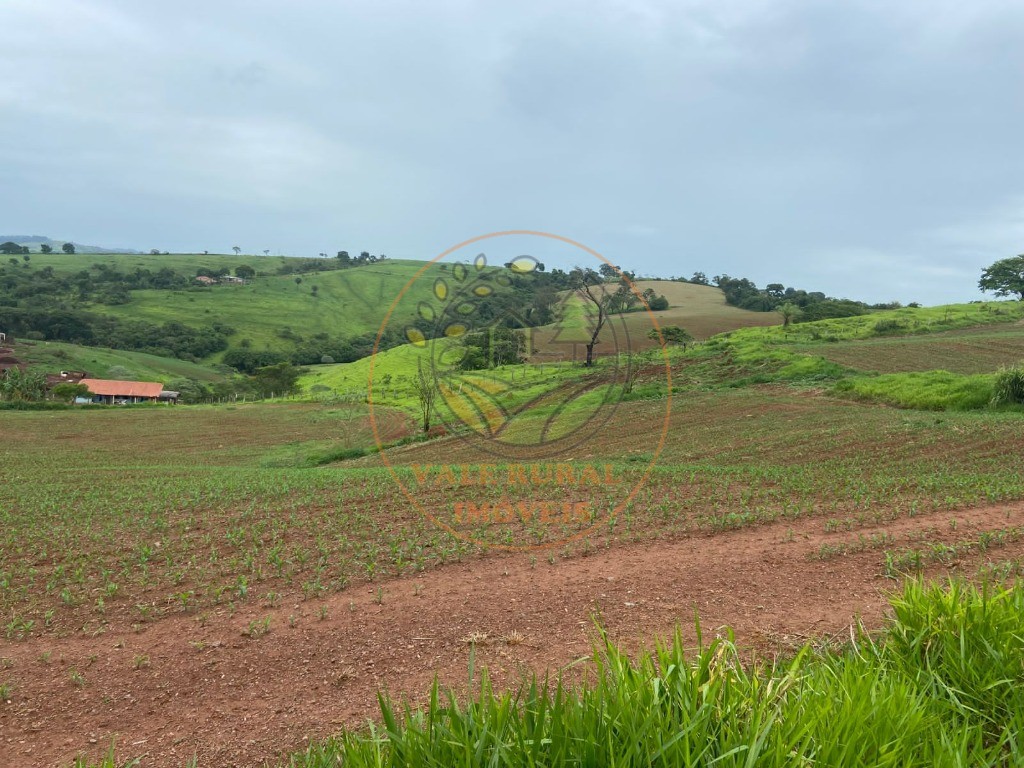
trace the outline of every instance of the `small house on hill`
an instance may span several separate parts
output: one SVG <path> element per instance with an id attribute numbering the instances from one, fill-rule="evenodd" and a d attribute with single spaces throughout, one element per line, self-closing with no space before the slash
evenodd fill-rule
<path id="1" fill-rule="evenodd" d="M 196 282 L 206 286 L 216 285 L 219 281 L 215 278 L 210 277 L 205 275 L 200 275 L 195 278 Z"/>
<path id="2" fill-rule="evenodd" d="M 150 402 L 159 400 L 163 391 L 162 383 L 93 379 L 82 379 L 79 383 L 87 387 L 92 396 L 92 402 L 112 404 Z"/>

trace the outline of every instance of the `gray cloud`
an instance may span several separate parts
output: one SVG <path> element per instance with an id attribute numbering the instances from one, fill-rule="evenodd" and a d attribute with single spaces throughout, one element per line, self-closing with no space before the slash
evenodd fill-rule
<path id="1" fill-rule="evenodd" d="M 1024 157 L 1019 149 L 1024 71 L 1024 7 L 1017 2 L 913 0 L 904 3 L 740 0 L 483 3 L 186 2 L 168 3 L 9 0 L 0 9 L 6 42 L 0 58 L 0 229 L 172 250 L 245 248 L 307 255 L 344 248 L 426 259 L 466 237 L 494 229 L 531 228 L 562 232 L 643 273 L 725 272 L 868 299 L 934 302 L 975 298 L 977 271 L 992 260 L 1024 251 Z"/>

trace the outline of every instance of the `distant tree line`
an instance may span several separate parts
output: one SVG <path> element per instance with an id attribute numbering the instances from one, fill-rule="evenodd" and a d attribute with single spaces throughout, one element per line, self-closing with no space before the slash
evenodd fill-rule
<path id="1" fill-rule="evenodd" d="M 228 348 L 228 339 L 235 329 L 218 322 L 198 328 L 174 321 L 157 324 L 135 320 L 124 320 L 79 309 L 62 309 L 28 308 L 0 306 L 0 326 L 19 337 L 31 340 L 52 340 L 85 345 L 144 352 L 191 361 L 196 361 Z"/>
<path id="2" fill-rule="evenodd" d="M 679 278 L 683 282 L 705 285 L 713 284 L 721 289 L 730 305 L 749 310 L 763 312 L 782 311 L 787 322 L 804 322 L 865 314 L 873 310 L 898 308 L 899 302 L 870 305 L 859 301 L 830 297 L 823 293 L 787 287 L 780 283 L 770 283 L 761 289 L 752 281 L 746 278 L 735 278 L 725 274 L 715 276 L 709 280 L 704 272 L 697 272 L 688 280 Z"/>
<path id="3" fill-rule="evenodd" d="M 0 243 L 0 254 L 13 255 L 26 255 L 31 253 L 29 246 L 23 246 L 11 241 Z M 67 242 L 62 245 L 62 252 L 69 254 L 74 254 L 76 250 L 73 243 Z M 44 243 L 40 245 L 40 253 L 47 254 L 52 252 L 52 246 Z"/>
<path id="4" fill-rule="evenodd" d="M 346 268 L 375 263 L 379 261 L 386 260 L 387 256 L 383 254 L 377 255 L 373 255 L 366 251 L 361 252 L 358 256 L 351 256 L 347 250 L 339 250 L 336 255 L 336 262 L 340 268 Z"/>

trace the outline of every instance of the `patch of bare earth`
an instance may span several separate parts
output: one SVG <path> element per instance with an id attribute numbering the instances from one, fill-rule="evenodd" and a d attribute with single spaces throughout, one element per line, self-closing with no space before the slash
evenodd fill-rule
<path id="1" fill-rule="evenodd" d="M 786 521 L 719 534 L 617 547 L 551 565 L 544 554 L 491 556 L 417 575 L 353 588 L 320 601 L 302 601 L 300 594 L 285 594 L 275 609 L 247 604 L 232 614 L 225 608 L 204 616 L 181 612 L 134 629 L 127 619 L 114 620 L 98 637 L 36 635 L 23 642 L 0 641 L 0 680 L 13 683 L 8 702 L 0 703 L 0 766 L 64 766 L 79 754 L 97 758 L 115 744 L 119 758 L 142 757 L 146 766 L 179 766 L 194 755 L 202 766 L 258 765 L 375 716 L 378 689 L 422 700 L 435 674 L 446 684 L 465 686 L 471 645 L 475 646 L 476 664 L 488 666 L 497 685 L 512 684 L 531 671 L 555 670 L 589 653 L 594 633 L 592 618 L 598 616 L 612 636 L 633 650 L 680 625 L 691 638 L 696 610 L 707 634 L 726 624 L 734 627 L 741 645 L 770 652 L 789 642 L 844 633 L 855 619 L 878 627 L 884 620 L 885 593 L 896 584 L 883 576 L 882 551 L 868 548 L 821 560 L 822 544 L 835 546 L 885 531 L 896 546 L 919 539 L 958 541 L 975 532 L 1024 525 L 1024 503 L 905 518 L 877 527 L 825 534 L 821 518 Z M 1024 556 L 1024 542 L 1017 540 L 1000 549 L 931 569 L 931 576 L 953 566 L 971 573 L 984 561 Z"/>

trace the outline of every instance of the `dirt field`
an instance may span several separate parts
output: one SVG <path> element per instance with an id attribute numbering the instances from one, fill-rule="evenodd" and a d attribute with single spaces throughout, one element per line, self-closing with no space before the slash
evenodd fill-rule
<path id="1" fill-rule="evenodd" d="M 488 667 L 497 683 L 514 682 L 530 671 L 554 670 L 588 654 L 596 615 L 613 636 L 633 648 L 680 625 L 692 636 L 694 611 L 699 611 L 705 633 L 727 624 L 735 628 L 741 644 L 766 654 L 813 637 L 844 636 L 858 618 L 873 628 L 883 624 L 884 594 L 897 583 L 885 577 L 881 551 L 870 547 L 828 558 L 822 552 L 887 534 L 889 543 L 949 543 L 969 539 L 980 531 L 1024 525 L 1024 503 L 924 515 L 857 532 L 822 533 L 820 518 L 786 521 L 729 532 L 617 547 L 565 561 L 510 555 L 448 565 L 424 574 L 359 586 L 321 600 L 303 601 L 301 595 L 285 593 L 276 609 L 250 605 L 195 615 L 179 614 L 141 625 L 117 618 L 95 637 L 35 637 L 26 642 L 0 644 L 7 676 L 15 682 L 8 702 L 0 704 L 0 749 L 4 765 L 63 765 L 78 755 L 100 756 L 114 743 L 121 758 L 143 757 L 143 765 L 176 766 L 195 755 L 203 766 L 256 765 L 374 716 L 378 688 L 422 700 L 434 675 L 455 687 L 466 684 L 471 638 L 476 638 L 476 663 Z M 972 575 L 982 563 L 1024 557 L 1024 540 L 927 569 L 930 575 L 954 568 Z M 270 616 L 269 632 L 252 631 L 253 624 Z"/>
<path id="2" fill-rule="evenodd" d="M 728 623 L 747 647 L 767 654 L 808 638 L 843 635 L 858 617 L 874 628 L 883 622 L 884 595 L 904 573 L 978 572 L 991 564 L 998 575 L 1019 575 L 1024 563 L 1024 440 L 1017 421 L 993 413 L 913 413 L 829 398 L 815 390 L 768 386 L 682 393 L 673 399 L 667 441 L 633 506 L 583 540 L 515 554 L 482 549 L 444 532 L 410 507 L 377 456 L 320 464 L 326 450 L 363 446 L 371 439 L 362 407 L 303 403 L 225 408 L 0 413 L 8 447 L 0 493 L 0 687 L 0 766 L 68 765 L 78 754 L 97 759 L 115 745 L 119 760 L 143 756 L 143 765 L 180 766 L 196 755 L 201 766 L 260 765 L 375 716 L 378 689 L 422 701 L 435 674 L 447 685 L 466 686 L 471 648 L 500 685 L 532 672 L 555 671 L 587 654 L 596 618 L 631 649 L 681 625 L 691 635 L 696 610 L 707 632 Z M 621 402 L 601 432 L 557 461 L 610 467 L 620 484 L 608 486 L 610 496 L 629 486 L 655 457 L 656 429 L 667 404 L 662 400 Z M 395 447 L 389 458 L 407 477 L 426 465 L 465 467 L 482 461 L 480 452 L 456 437 Z M 421 495 L 463 499 L 461 488 L 430 487 Z M 509 489 L 475 487 L 464 498 L 489 500 Z M 397 413 L 384 424 L 398 437 L 409 427 Z"/>

